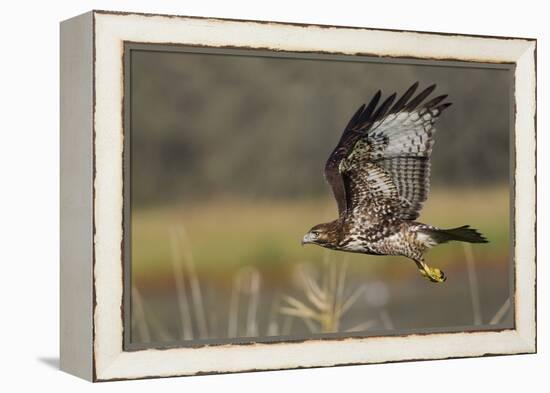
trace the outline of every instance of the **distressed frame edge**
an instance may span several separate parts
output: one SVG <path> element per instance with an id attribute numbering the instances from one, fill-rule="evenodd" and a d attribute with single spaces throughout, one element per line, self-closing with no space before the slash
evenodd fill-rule
<path id="1" fill-rule="evenodd" d="M 192 15 L 156 13 L 152 13 L 133 11 L 119 11 L 99 9 L 95 9 L 91 11 L 95 14 L 111 15 L 130 16 L 134 15 L 138 16 L 171 18 L 203 20 L 207 21 L 209 20 L 213 21 L 262 24 L 290 26 L 301 27 L 305 28 L 310 27 L 316 27 L 326 29 L 350 29 L 374 31 L 388 32 L 409 33 L 430 34 L 434 35 L 467 37 L 512 40 L 536 41 L 537 39 L 533 37 L 526 37 L 489 35 L 479 34 L 456 33 L 420 30 L 397 29 L 385 28 L 379 28 L 349 25 L 333 25 L 318 23 L 295 22 L 283 21 L 273 21 L 257 19 L 228 18 L 218 17 L 208 17 Z"/>
<path id="2" fill-rule="evenodd" d="M 515 216 L 514 225 L 516 233 L 515 242 L 515 305 L 515 320 L 516 330 L 530 353 L 537 353 L 537 243 L 537 164 L 536 160 L 537 148 L 537 99 L 536 94 L 537 72 L 537 40 L 527 43 L 525 50 L 517 60 L 515 76 L 515 106 L 516 112 L 514 129 L 516 165 L 514 177 Z"/>
<path id="3" fill-rule="evenodd" d="M 60 278 L 59 287 L 60 293 L 59 338 L 60 370 L 90 381 L 94 381 L 93 350 L 93 218 L 93 135 L 93 48 L 94 44 L 93 31 L 94 12 L 88 12 L 60 23 L 60 165 Z"/>
<path id="4" fill-rule="evenodd" d="M 536 351 L 536 312 L 533 305 L 532 315 L 523 315 L 523 319 L 519 325 L 517 324 L 519 317 L 516 309 L 516 329 L 511 337 L 514 337 L 518 346 L 515 350 L 509 353 L 504 351 L 453 356 L 432 356 L 424 358 L 420 358 L 408 359 L 404 357 L 397 360 L 375 361 L 364 361 L 357 363 L 344 363 L 347 364 L 360 364 L 390 362 L 397 361 L 418 360 L 439 359 L 453 357 L 460 357 L 483 356 L 507 354 L 532 353 Z M 523 66 L 519 68 L 519 58 L 515 59 L 517 64 L 515 80 L 517 86 L 518 76 L 525 67 L 528 77 L 531 65 L 534 72 L 533 78 L 534 84 L 526 88 L 524 94 L 526 94 L 530 101 L 525 104 L 532 104 L 528 111 L 532 110 L 536 120 L 536 98 L 532 90 L 536 88 L 536 40 L 528 39 L 519 39 L 524 41 L 524 45 L 523 60 Z M 119 352 L 119 356 L 111 357 L 111 363 L 100 369 L 98 375 L 94 375 L 94 380 L 101 381 L 107 380 L 128 379 L 157 377 L 168 376 L 193 375 L 211 372 L 201 372 L 201 371 L 189 373 L 179 372 L 166 374 L 160 373 L 153 373 L 148 375 L 132 376 L 116 375 L 120 370 L 115 370 L 120 366 L 120 362 L 126 362 L 125 353 Z M 330 363 L 332 364 L 310 365 L 297 365 L 287 367 L 265 368 L 263 370 L 309 367 L 319 367 L 343 365 L 339 363 Z M 531 128 L 527 129 L 528 133 L 533 135 L 533 140 L 535 141 L 534 148 L 536 152 L 536 122 L 533 122 Z M 532 277 L 536 285 L 536 266 L 525 266 L 530 274 L 534 273 Z M 214 373 L 252 371 L 252 370 L 241 369 L 239 370 L 213 371 Z M 528 298 L 527 303 L 536 301 L 536 286 L 532 297 Z M 522 104 L 518 104 L 517 93 L 515 97 L 517 114 Z M 529 234 L 536 235 L 536 227 L 532 226 L 533 231 L 529 230 Z M 536 213 L 530 219 L 536 226 Z M 535 176 L 536 176 L 536 161 L 533 167 Z M 283 23 L 273 22 L 276 25 L 288 25 Z M 516 131 L 518 126 L 518 119 L 516 116 Z M 536 248 L 534 250 L 535 264 L 536 262 Z M 151 349 L 137 352 L 151 352 Z M 527 261 L 521 265 L 528 265 L 530 261 Z M 536 178 L 534 183 L 529 187 L 536 186 Z M 115 13 L 108 12 L 108 15 L 114 15 Z M 506 40 L 506 38 L 500 37 L 495 38 Z M 533 326 L 529 326 L 530 322 L 534 322 Z M 187 19 L 193 19 L 193 17 L 184 17 Z M 307 342 L 314 342 L 317 340 L 314 339 Z M 421 33 L 428 35 L 435 33 Z M 519 139 L 520 138 L 516 138 L 516 146 Z M 536 208 L 536 194 L 534 204 Z M 394 36 L 399 33 L 393 32 Z M 459 35 L 450 34 L 454 37 Z M 516 247 L 516 258 L 518 252 Z M 105 14 L 103 11 L 98 14 Z M 94 345 L 96 338 L 94 335 Z M 299 344 L 289 344 L 292 345 L 301 345 Z M 142 16 L 145 14 L 136 14 Z M 208 20 L 212 18 L 203 18 Z M 362 29 L 366 31 L 371 29 Z M 516 172 L 516 181 L 518 176 Z M 166 352 L 171 350 L 162 350 Z M 518 216 L 516 212 L 516 220 Z M 102 355 L 97 353 L 94 355 Z M 526 153 L 531 153 L 531 150 Z M 518 270 L 515 274 L 518 275 Z M 446 337 L 446 334 L 441 335 Z M 168 17 L 173 18 L 173 16 Z M 220 21 L 220 19 L 215 20 Z"/>

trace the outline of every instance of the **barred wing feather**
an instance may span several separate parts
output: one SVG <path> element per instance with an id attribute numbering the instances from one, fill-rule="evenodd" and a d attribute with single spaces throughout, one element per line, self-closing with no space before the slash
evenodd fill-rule
<path id="1" fill-rule="evenodd" d="M 418 81 L 392 106 L 396 94 L 392 95 L 378 106 L 381 95 L 379 91 L 367 106 L 361 106 L 346 127 L 338 145 L 329 158 L 325 168 L 325 175 L 331 186 L 338 203 L 340 215 L 356 212 L 368 208 L 374 200 L 386 200 L 393 208 L 397 217 L 407 220 L 413 220 L 417 218 L 429 191 L 430 181 L 430 157 L 434 141 L 434 122 L 440 114 L 451 103 L 442 103 L 447 96 L 439 96 L 422 105 L 423 101 L 434 91 L 434 84 L 412 98 L 418 86 Z"/>

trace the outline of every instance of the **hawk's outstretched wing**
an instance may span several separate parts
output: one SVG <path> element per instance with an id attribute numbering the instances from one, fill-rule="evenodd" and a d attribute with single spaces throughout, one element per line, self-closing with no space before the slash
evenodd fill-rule
<path id="1" fill-rule="evenodd" d="M 374 200 L 386 200 L 394 207 L 397 217 L 408 220 L 416 219 L 428 194 L 430 182 L 430 156 L 433 145 L 435 129 L 433 125 L 440 113 L 451 104 L 442 102 L 447 96 L 441 95 L 424 104 L 421 103 L 432 93 L 436 86 L 431 86 L 412 98 L 418 86 L 418 81 L 394 104 L 396 94 L 394 93 L 378 106 L 382 93 L 378 91 L 367 106 L 362 105 L 353 116 L 346 127 L 338 144 L 327 161 L 325 168 L 325 177 L 330 184 L 337 202 L 340 216 L 367 207 Z"/>

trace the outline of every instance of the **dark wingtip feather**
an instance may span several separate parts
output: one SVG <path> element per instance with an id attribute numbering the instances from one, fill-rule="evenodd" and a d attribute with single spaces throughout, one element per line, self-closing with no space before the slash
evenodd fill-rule
<path id="1" fill-rule="evenodd" d="M 386 99 L 376 111 L 372 116 L 371 121 L 374 122 L 384 117 L 392 104 L 396 97 L 396 93 L 394 93 Z"/>
<path id="2" fill-rule="evenodd" d="M 430 93 L 434 91 L 436 89 L 437 85 L 436 83 L 435 83 L 431 85 L 426 88 L 427 91 L 428 89 Z"/>
<path id="3" fill-rule="evenodd" d="M 435 107 L 435 109 L 439 110 L 440 113 L 444 110 L 454 104 L 452 102 L 448 102 L 443 104 L 442 104 Z"/>
<path id="4" fill-rule="evenodd" d="M 357 120 L 356 125 L 360 126 L 364 124 L 370 120 L 371 116 L 377 105 L 380 99 L 382 94 L 381 90 L 378 90 L 376 94 L 373 97 L 367 106 L 363 111 L 360 116 Z"/>
<path id="5" fill-rule="evenodd" d="M 390 113 L 396 113 L 400 111 L 406 106 L 407 102 L 412 96 L 417 89 L 419 85 L 418 81 L 411 86 L 409 88 L 402 96 L 394 105 L 391 110 Z"/>
<path id="6" fill-rule="evenodd" d="M 411 111 L 417 108 L 436 88 L 436 84 L 432 84 L 420 93 L 412 100 L 406 105 L 406 109 Z"/>
<path id="7" fill-rule="evenodd" d="M 372 112 L 377 105 L 382 95 L 382 91 L 380 90 L 378 90 L 370 101 L 366 109 L 365 108 L 365 112 L 370 112 L 369 115 L 373 113 Z"/>
<path id="8" fill-rule="evenodd" d="M 423 105 L 424 108 L 430 108 L 434 107 L 440 103 L 449 96 L 446 94 L 442 95 L 441 95 L 434 98 Z"/>
<path id="9" fill-rule="evenodd" d="M 433 84 L 429 86 L 418 94 L 411 100 L 419 85 L 419 81 L 415 81 L 407 90 L 394 104 L 396 97 L 396 92 L 389 96 L 379 107 L 378 104 L 382 96 L 381 90 L 378 90 L 367 105 L 362 104 L 352 117 L 346 126 L 346 130 L 356 130 L 378 121 L 388 114 L 396 113 L 403 110 L 412 111 L 418 108 L 421 103 L 436 89 L 437 85 Z M 440 95 L 425 103 L 421 108 L 434 109 L 442 111 L 451 105 L 451 103 L 440 104 L 447 98 L 447 95 Z"/>
<path id="10" fill-rule="evenodd" d="M 357 122 L 365 108 L 365 104 L 362 104 L 356 111 L 349 121 L 345 129 L 347 130 L 353 127 Z"/>

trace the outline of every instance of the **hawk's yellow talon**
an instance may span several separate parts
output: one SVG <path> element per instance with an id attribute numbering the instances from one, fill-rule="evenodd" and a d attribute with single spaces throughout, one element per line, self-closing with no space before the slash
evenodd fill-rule
<path id="1" fill-rule="evenodd" d="M 419 267 L 420 273 L 425 277 L 431 281 L 437 283 L 441 283 L 445 281 L 446 281 L 446 277 L 444 273 L 444 272 L 437 268 L 433 268 L 423 263 L 419 265 Z"/>

